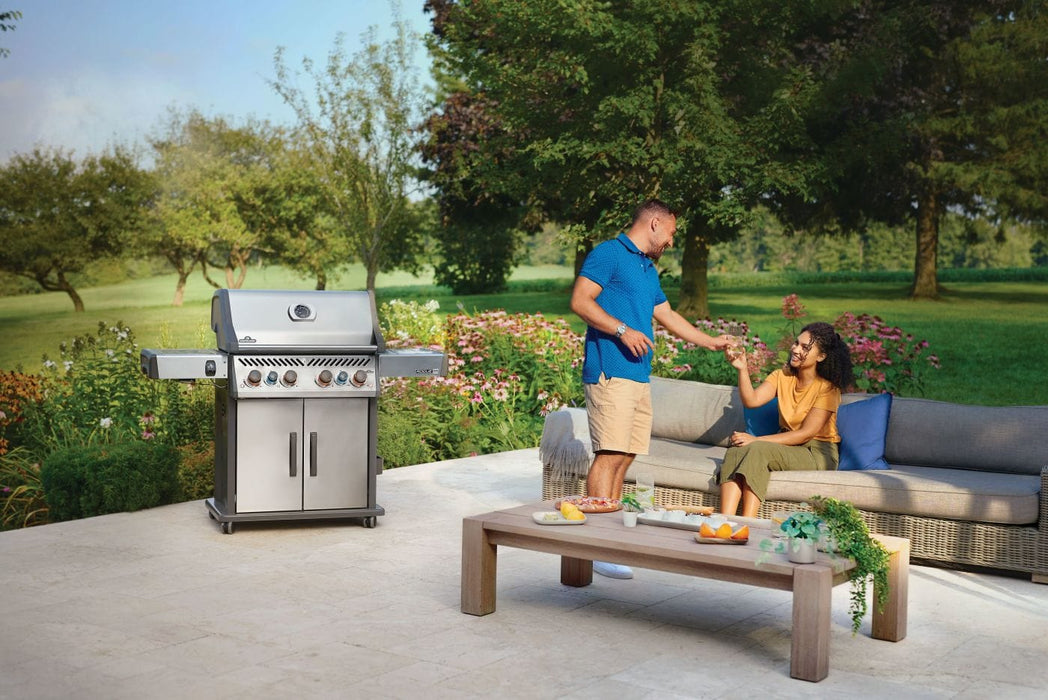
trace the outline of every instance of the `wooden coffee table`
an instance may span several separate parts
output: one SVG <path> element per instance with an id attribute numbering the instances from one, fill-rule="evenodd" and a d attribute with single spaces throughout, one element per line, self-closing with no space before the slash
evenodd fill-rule
<path id="1" fill-rule="evenodd" d="M 769 531 L 751 528 L 751 537 L 747 545 L 708 545 L 696 543 L 693 531 L 647 525 L 625 528 L 620 513 L 590 514 L 586 523 L 575 526 L 539 525 L 532 520 L 533 512 L 553 509 L 550 501 L 468 517 L 463 519 L 461 609 L 466 614 L 487 615 L 495 611 L 497 547 L 501 545 L 561 555 L 561 584 L 578 587 L 592 583 L 592 560 L 597 560 L 793 592 L 790 676 L 809 681 L 820 681 L 828 675 L 832 587 L 848 581 L 848 571 L 855 567 L 852 561 L 821 554 L 813 565 L 790 564 L 785 555 L 762 553 L 757 542 L 771 535 Z M 899 642 L 906 634 L 909 539 L 878 536 L 891 553 L 888 602 L 882 611 L 872 610 L 872 638 Z M 766 560 L 757 566 L 757 557 L 766 554 Z"/>

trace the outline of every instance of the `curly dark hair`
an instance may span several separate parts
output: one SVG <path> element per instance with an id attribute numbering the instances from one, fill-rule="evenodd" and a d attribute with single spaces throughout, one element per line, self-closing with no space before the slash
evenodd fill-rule
<path id="1" fill-rule="evenodd" d="M 815 322 L 806 325 L 801 329 L 801 333 L 807 331 L 811 336 L 813 341 L 825 355 L 824 359 L 816 364 L 816 371 L 817 375 L 827 380 L 843 392 L 849 390 L 854 384 L 853 366 L 849 350 L 847 345 L 835 330 L 831 324 L 823 322 Z"/>

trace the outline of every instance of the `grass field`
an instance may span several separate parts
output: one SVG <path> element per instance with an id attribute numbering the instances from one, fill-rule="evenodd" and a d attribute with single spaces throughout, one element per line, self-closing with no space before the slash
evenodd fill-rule
<path id="1" fill-rule="evenodd" d="M 924 396 L 935 399 L 991 405 L 1048 404 L 1048 349 L 1048 285 L 1041 281 L 950 281 L 941 300 L 916 302 L 906 299 L 906 284 L 894 282 L 837 282 L 790 284 L 749 284 L 745 279 L 711 286 L 709 302 L 714 316 L 746 320 L 768 342 L 776 339 L 784 323 L 779 311 L 782 297 L 795 292 L 809 311 L 809 320 L 832 320 L 845 311 L 874 314 L 931 344 L 931 351 L 940 356 L 943 369 L 929 373 Z M 50 294 L 0 298 L 0 369 L 38 370 L 43 352 L 56 357 L 59 344 L 75 336 L 94 333 L 100 320 L 113 325 L 119 320 L 133 329 L 141 347 L 214 347 L 214 336 L 209 327 L 209 302 L 213 290 L 197 276 L 191 279 L 183 308 L 170 307 L 176 278 L 165 276 L 81 290 L 87 311 L 76 315 L 66 294 Z M 560 267 L 518 269 L 506 294 L 457 297 L 423 279 L 401 274 L 379 276 L 378 301 L 395 298 L 439 301 L 442 312 L 454 312 L 460 303 L 467 312 L 499 308 L 509 311 L 564 316 L 580 332 L 583 326 L 567 307 L 572 272 Z M 313 284 L 278 268 L 251 269 L 245 288 L 311 289 Z M 333 283 L 330 288 L 362 289 L 363 270 L 354 270 Z M 672 301 L 676 301 L 676 289 L 666 289 Z"/>

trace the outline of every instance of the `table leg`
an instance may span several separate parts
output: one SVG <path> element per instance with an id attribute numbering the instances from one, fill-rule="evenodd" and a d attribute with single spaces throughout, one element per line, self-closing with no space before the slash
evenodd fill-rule
<path id="1" fill-rule="evenodd" d="M 582 587 L 591 584 L 593 575 L 592 564 L 592 560 L 579 559 L 571 557 L 561 556 L 561 584 L 576 587 Z"/>
<path id="2" fill-rule="evenodd" d="M 832 590 L 832 569 L 826 566 L 809 565 L 795 567 L 793 579 L 793 600 L 790 677 L 815 682 L 820 681 L 828 675 Z"/>
<path id="3" fill-rule="evenodd" d="M 909 540 L 899 538 L 893 541 L 889 548 L 890 554 L 888 580 L 888 597 L 883 610 L 878 610 L 876 604 L 878 589 L 874 586 L 874 595 L 871 636 L 877 639 L 896 642 L 905 638 L 907 632 L 908 594 Z"/>
<path id="4" fill-rule="evenodd" d="M 461 580 L 461 612 L 474 615 L 485 615 L 494 612 L 496 600 L 497 547 L 490 543 L 482 521 L 466 517 L 463 521 L 462 541 Z"/>

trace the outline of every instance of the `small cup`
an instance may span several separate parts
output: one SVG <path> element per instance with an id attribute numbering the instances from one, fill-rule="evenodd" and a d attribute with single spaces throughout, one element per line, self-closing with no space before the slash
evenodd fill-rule
<path id="1" fill-rule="evenodd" d="M 684 520 L 686 513 L 681 510 L 668 510 L 665 520 L 671 522 L 680 523 L 684 522 Z"/>

